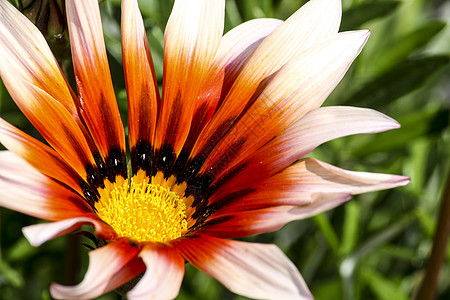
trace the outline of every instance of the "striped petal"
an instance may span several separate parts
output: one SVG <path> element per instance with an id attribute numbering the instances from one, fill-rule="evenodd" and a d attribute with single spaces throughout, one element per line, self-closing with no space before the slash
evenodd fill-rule
<path id="1" fill-rule="evenodd" d="M 228 210 L 234 212 L 259 208 L 282 205 L 303 205 L 308 204 L 314 201 L 316 195 L 342 193 L 353 195 L 402 186 L 408 183 L 409 179 L 403 176 L 384 174 L 351 171 L 345 170 L 325 163 L 312 158 L 305 158 L 275 175 L 252 187 L 256 191 L 231 204 Z M 226 207 L 220 213 L 225 213 Z"/>
<path id="2" fill-rule="evenodd" d="M 82 282 L 75 286 L 64 286 L 57 284 L 52 284 L 50 291 L 53 298 L 60 299 L 93 299 L 111 291 L 130 280 L 143 271 L 142 265 L 133 261 L 139 252 L 139 248 L 130 244 L 128 240 L 122 239 L 115 242 L 89 252 L 89 267 Z M 134 273 L 127 265 L 131 263 L 135 271 Z"/>
<path id="3" fill-rule="evenodd" d="M 369 109 L 349 107 L 323 107 L 312 111 L 305 116 L 283 133 L 275 138 L 257 151 L 250 157 L 228 172 L 229 175 L 223 176 L 224 181 L 218 184 L 220 187 L 212 197 L 211 202 L 238 191 L 253 186 L 259 182 L 275 174 L 310 152 L 319 145 L 330 140 L 349 135 L 364 133 L 375 133 L 398 128 L 399 124 L 394 120 L 379 112 Z"/>
<path id="4" fill-rule="evenodd" d="M 275 231 L 280 229 L 288 223 L 292 221 L 308 218 L 332 209 L 351 199 L 351 195 L 347 194 L 336 194 L 325 197 L 319 197 L 311 204 L 299 207 L 290 205 L 286 206 L 279 206 L 248 211 L 237 213 L 232 216 L 227 216 L 217 219 L 211 227 L 205 228 L 204 233 L 223 238 L 238 238 Z"/>
<path id="5" fill-rule="evenodd" d="M 83 225 L 91 225 L 95 227 L 97 236 L 108 241 L 114 239 L 116 235 L 111 228 L 99 220 L 97 216 L 91 213 L 80 217 L 65 219 L 57 222 L 45 223 L 24 227 L 22 230 L 25 236 L 31 244 L 36 247 L 52 239 L 69 233 L 79 228 Z"/>
<path id="6" fill-rule="evenodd" d="M 124 155 L 125 147 L 124 131 L 116 101 L 109 68 L 103 36 L 100 14 L 97 0 L 86 0 L 82 1 L 68 0 L 66 5 L 68 24 L 71 42 L 71 47 L 73 62 L 79 97 L 80 112 L 99 150 L 101 155 L 105 160 L 112 159 L 110 156 L 111 148 Z"/>
<path id="7" fill-rule="evenodd" d="M 353 61 L 360 52 L 369 35 L 368 30 L 340 33 L 330 40 L 305 52 L 301 59 L 291 61 L 287 64 L 274 75 L 272 80 L 268 81 L 267 86 L 256 96 L 253 104 L 239 119 L 234 126 L 220 141 L 205 162 L 200 172 L 220 173 L 231 167 L 240 160 L 244 159 L 273 138 L 280 134 L 308 112 L 320 106 L 340 81 Z"/>
<path id="8" fill-rule="evenodd" d="M 219 208 L 211 220 L 212 227 L 206 229 L 206 233 L 223 236 L 222 232 L 228 238 L 251 234 L 261 233 L 260 225 L 271 230 L 275 230 L 290 221 L 311 216 L 331 208 L 349 199 L 353 195 L 406 185 L 409 181 L 409 177 L 394 175 L 349 171 L 338 168 L 311 158 L 306 158 L 255 186 L 249 192 L 240 197 L 228 197 L 219 202 Z M 286 209 L 275 208 L 283 205 Z M 279 216 L 280 210 L 283 215 L 285 219 Z M 276 225 L 273 228 L 272 216 Z M 298 208 L 290 210 L 293 206 Z M 292 217 L 287 217 L 290 213 Z"/>
<path id="9" fill-rule="evenodd" d="M 166 28 L 164 40 L 164 67 L 162 108 L 159 115 L 156 136 L 155 148 L 164 151 L 159 148 L 167 145 L 173 147 L 176 156 L 180 151 L 187 137 L 195 104 L 208 71 L 214 58 L 222 36 L 223 29 L 225 0 L 210 1 L 194 0 L 176 0 Z"/>
<path id="10" fill-rule="evenodd" d="M 67 164 L 59 155 L 59 154 L 49 147 L 21 131 L 0 118 L 0 143 L 26 161 L 38 171 L 69 186 L 81 195 L 83 192 L 80 185 L 83 181 L 76 172 L 72 169 Z"/>
<path id="11" fill-rule="evenodd" d="M 138 5 L 136 0 L 126 0 L 122 2 L 122 17 L 121 21 L 122 43 L 122 51 L 128 102 L 128 118 L 129 144 L 132 154 L 133 168 L 149 166 L 149 162 L 141 157 L 149 151 L 145 147 L 153 144 L 157 114 L 157 106 L 159 101 L 159 93 L 152 59 L 142 18 L 139 11 Z"/>
<path id="12" fill-rule="evenodd" d="M 240 114 L 254 97 L 260 93 L 260 89 L 272 75 L 290 60 L 301 55 L 305 51 L 315 45 L 319 44 L 337 34 L 341 15 L 341 5 L 339 0 L 311 0 L 287 20 L 276 30 L 263 41 L 243 69 L 224 101 L 223 105 L 199 137 L 199 141 L 194 149 L 192 157 L 198 155 L 209 143 L 213 143 L 222 137 L 234 124 Z"/>
<path id="13" fill-rule="evenodd" d="M 147 245 L 142 250 L 139 255 L 143 260 L 146 266 L 146 271 L 143 277 L 138 283 L 126 296 L 130 299 L 173 299 L 178 295 L 184 274 L 184 260 L 175 249 L 161 245 Z"/>
<path id="14" fill-rule="evenodd" d="M 0 206 L 42 219 L 50 221 L 60 220 L 84 215 L 92 210 L 79 195 L 39 172 L 22 159 L 9 151 L 0 151 L 0 168 L 3 172 L 0 175 Z"/>
<path id="15" fill-rule="evenodd" d="M 190 136 L 196 139 L 200 131 L 209 120 L 216 109 L 222 101 L 251 56 L 265 38 L 283 23 L 281 20 L 273 19 L 255 19 L 244 23 L 230 30 L 222 39 L 212 66 L 201 90 L 201 94 L 197 102 L 191 127 Z"/>
<path id="16" fill-rule="evenodd" d="M 84 179 L 86 175 L 84 169 L 86 165 L 95 163 L 93 158 L 74 104 L 75 98 L 70 88 L 66 82 L 45 40 L 36 28 L 22 15 L 6 1 L 1 1 L 0 6 L 0 75 L 4 83 L 15 102 L 25 115 L 48 142 Z"/>
<path id="17" fill-rule="evenodd" d="M 0 76 L 10 83 L 9 89 L 20 91 L 23 87 L 20 81 L 12 80 L 19 77 L 28 82 L 33 86 L 46 92 L 52 97 L 56 99 L 75 117 L 77 112 L 74 100 L 75 96 L 65 79 L 60 68 L 49 47 L 45 39 L 37 28 L 21 13 L 16 9 L 7 1 L 0 1 Z"/>
<path id="18" fill-rule="evenodd" d="M 203 235 L 198 237 L 181 241 L 177 247 L 187 260 L 199 269 L 220 281 L 226 287 L 233 292 L 247 297 L 261 299 L 313 299 L 304 281 L 296 268 L 280 249 L 273 245 L 269 245 L 237 241 L 225 240 Z"/>

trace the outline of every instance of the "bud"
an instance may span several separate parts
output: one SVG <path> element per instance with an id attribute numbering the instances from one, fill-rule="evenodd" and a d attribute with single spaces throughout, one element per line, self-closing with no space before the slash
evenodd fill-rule
<path id="1" fill-rule="evenodd" d="M 19 10 L 33 22 L 42 33 L 46 39 L 56 57 L 60 62 L 70 58 L 70 54 L 67 27 L 65 8 L 65 0 L 18 0 Z"/>

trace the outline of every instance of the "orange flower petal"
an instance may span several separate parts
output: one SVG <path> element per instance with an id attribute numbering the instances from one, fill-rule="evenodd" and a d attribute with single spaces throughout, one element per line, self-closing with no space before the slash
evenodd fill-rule
<path id="1" fill-rule="evenodd" d="M 204 163 L 199 173 L 208 172 L 212 178 L 216 178 L 253 153 L 259 148 L 291 126 L 295 121 L 304 116 L 307 112 L 320 106 L 343 77 L 352 62 L 360 52 L 369 35 L 368 31 L 355 31 L 338 34 L 325 42 L 304 52 L 301 58 L 290 61 L 260 87 L 260 91 L 255 95 L 251 105 L 238 117 L 234 120 L 235 124 L 220 141 L 216 142 L 216 146 Z"/>
<path id="2" fill-rule="evenodd" d="M 266 222 L 265 228 L 270 232 L 293 220 L 311 216 L 331 208 L 349 199 L 353 195 L 406 185 L 409 181 L 408 177 L 395 175 L 348 171 L 330 165 L 311 158 L 306 158 L 270 178 L 251 188 L 250 192 L 241 196 L 224 198 L 218 202 L 217 210 L 210 220 L 211 228 L 205 227 L 205 232 L 209 234 L 218 234 L 223 231 L 226 238 L 241 236 L 240 234 L 254 234 L 261 233 L 261 226 Z M 285 222 L 281 225 L 281 219 L 278 209 L 271 209 L 278 206 L 297 206 L 299 209 L 293 209 L 296 213 L 289 217 L 290 210 L 282 210 Z M 249 229 L 256 228 L 254 233 Z M 242 225 L 241 231 L 236 229 Z M 272 221 L 277 226 L 271 226 Z"/>
<path id="3" fill-rule="evenodd" d="M 124 131 L 116 101 L 108 64 L 105 47 L 98 3 L 96 0 L 85 0 L 81 1 L 67 0 L 66 5 L 69 31 L 70 35 L 73 61 L 75 74 L 79 96 L 79 109 L 82 116 L 102 157 L 108 162 L 111 153 L 111 148 L 118 151 L 120 155 L 124 155 L 125 149 L 125 144 Z"/>
<path id="4" fill-rule="evenodd" d="M 351 199 L 351 195 L 347 194 L 335 194 L 320 198 L 310 204 L 300 207 L 288 205 L 272 207 L 237 213 L 233 215 L 226 216 L 216 219 L 216 221 L 211 223 L 211 226 L 205 228 L 202 233 L 222 238 L 240 238 L 279 230 L 289 222 L 314 216 L 334 208 Z"/>
<path id="5" fill-rule="evenodd" d="M 146 266 L 146 271 L 144 275 L 137 284 L 126 296 L 130 299 L 173 299 L 178 295 L 184 274 L 184 269 L 185 261 L 175 249 L 167 246 L 161 245 L 149 244 L 144 247 L 139 254 Z"/>
<path id="6" fill-rule="evenodd" d="M 127 89 L 128 103 L 128 119 L 129 143 L 134 168 L 144 167 L 150 165 L 149 158 L 143 160 L 142 155 L 150 156 L 151 149 L 147 148 L 153 144 L 156 123 L 158 102 L 160 101 L 158 87 L 156 81 L 153 63 L 142 18 L 139 11 L 138 5 L 136 0 L 126 0 L 122 2 L 122 17 L 121 21 L 123 64 L 124 62 L 125 81 Z"/>
<path id="7" fill-rule="evenodd" d="M 308 2 L 263 41 L 256 50 L 245 66 L 225 99 L 224 103 L 207 127 L 203 130 L 193 151 L 192 157 L 200 154 L 204 160 L 204 155 L 199 153 L 211 143 L 214 144 L 231 128 L 252 99 L 261 92 L 261 85 L 285 64 L 293 58 L 298 57 L 305 51 L 315 45 L 319 44 L 337 34 L 341 13 L 341 5 L 339 0 L 314 0 Z"/>
<path id="8" fill-rule="evenodd" d="M 90 261 L 88 270 L 82 282 L 75 286 L 64 286 L 57 284 L 52 284 L 50 291 L 53 298 L 60 299 L 93 299 L 113 290 L 138 275 L 142 271 L 142 267 L 134 267 L 135 272 L 130 272 L 132 270 L 126 266 L 130 263 L 135 264 L 133 261 L 139 252 L 139 248 L 130 244 L 128 240 L 124 239 L 120 240 L 89 252 L 89 257 Z"/>
<path id="9" fill-rule="evenodd" d="M 85 181 L 61 158 L 59 154 L 49 147 L 21 131 L 0 118 L 0 142 L 7 148 L 26 161 L 40 172 L 67 185 L 81 195 L 83 194 L 80 184 Z"/>
<path id="10" fill-rule="evenodd" d="M 382 132 L 400 127 L 397 122 L 383 114 L 370 109 L 347 107 L 324 107 L 312 111 L 305 116 L 283 133 L 272 140 L 223 176 L 216 184 L 217 190 L 209 201 L 213 202 L 220 198 L 243 189 L 254 186 L 259 182 L 275 174 L 310 152 L 319 145 L 330 140 L 353 134 Z"/>
<path id="11" fill-rule="evenodd" d="M 303 279 L 294 265 L 276 245 L 270 245 L 220 239 L 204 235 L 192 238 L 181 240 L 176 246 L 186 259 L 199 269 L 215 278 L 230 290 L 236 293 L 250 298 L 267 299 L 313 299 Z"/>
<path id="12" fill-rule="evenodd" d="M 39 172 L 22 159 L 9 151 L 0 151 L 0 166 L 2 173 L 0 176 L 0 206 L 6 207 L 10 209 L 42 219 L 50 221 L 60 220 L 84 215 L 91 212 L 91 208 L 87 204 L 79 195 Z"/>
<path id="13" fill-rule="evenodd" d="M 204 84 L 201 89 L 201 93 L 197 101 L 191 126 L 188 139 L 183 149 L 189 152 L 196 141 L 200 132 L 212 116 L 225 97 L 241 71 L 251 56 L 263 40 L 267 36 L 271 33 L 283 23 L 281 20 L 273 19 L 255 19 L 244 23 L 234 28 L 224 35 L 221 41 L 217 52 Z"/>
<path id="14" fill-rule="evenodd" d="M 0 10 L 2 21 L 0 25 L 0 75 L 11 96 L 25 115 L 56 151 L 84 178 L 85 174 L 84 167 L 94 162 L 84 131 L 78 116 L 75 104 L 75 96 L 62 75 L 61 71 L 45 40 L 36 27 L 7 2 L 3 1 L 0 5 Z"/>
<path id="15" fill-rule="evenodd" d="M 176 0 L 166 28 L 164 42 L 164 69 L 162 105 L 158 120 L 155 144 L 156 149 L 163 152 L 167 150 L 160 147 L 167 146 L 173 148 L 174 153 L 167 153 L 175 156 L 179 154 L 189 132 L 193 111 L 202 86 L 215 55 L 223 32 L 225 0 L 206 1 L 196 0 Z"/>
<path id="16" fill-rule="evenodd" d="M 75 95 L 63 76 L 62 72 L 45 39 L 37 28 L 21 13 L 7 1 L 0 1 L 0 17 L 1 21 L 0 26 L 0 74 L 3 79 L 9 82 L 9 89 L 20 91 L 23 87 L 21 81 L 25 80 L 35 87 L 43 90 L 56 99 L 68 110 L 70 114 L 77 118 L 77 111 L 75 103 Z M 21 77 L 20 82 L 14 79 Z M 23 101 L 18 99 L 15 101 Z"/>

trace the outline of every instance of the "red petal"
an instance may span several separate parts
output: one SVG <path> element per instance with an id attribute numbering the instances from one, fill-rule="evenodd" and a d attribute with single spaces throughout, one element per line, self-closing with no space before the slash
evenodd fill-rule
<path id="1" fill-rule="evenodd" d="M 202 86 L 219 45 L 223 30 L 224 11 L 225 1 L 221 0 L 210 1 L 192 0 L 176 0 L 165 31 L 164 46 L 164 69 L 162 107 L 158 117 L 155 145 L 156 150 L 167 145 L 172 146 L 176 156 L 180 152 L 189 132 L 193 111 Z"/>
<path id="2" fill-rule="evenodd" d="M 228 176 L 229 180 L 221 185 L 220 189 L 214 195 L 212 201 L 248 187 L 254 186 L 259 182 L 277 173 L 311 151 L 319 145 L 329 140 L 348 135 L 362 133 L 370 133 L 383 131 L 398 128 L 398 123 L 385 115 L 369 109 L 346 107 L 325 107 L 314 110 L 301 119 L 283 133 L 269 142 L 244 161 L 240 163 L 241 168 L 239 172 L 235 172 L 233 177 Z M 232 174 L 233 170 L 229 172 Z"/>
<path id="3" fill-rule="evenodd" d="M 191 143 L 195 142 L 200 132 L 212 116 L 216 109 L 224 99 L 231 87 L 254 52 L 267 35 L 271 33 L 282 24 L 282 20 L 272 19 L 254 19 L 238 26 L 229 31 L 222 39 L 218 50 L 204 84 L 201 90 L 202 92 L 197 102 L 187 143 L 191 147 Z"/>
<path id="4" fill-rule="evenodd" d="M 210 227 L 204 226 L 206 233 L 227 238 L 234 238 L 276 230 L 291 221 L 311 216 L 332 208 L 350 199 L 352 195 L 396 187 L 405 185 L 409 182 L 409 178 L 403 176 L 362 172 L 347 171 L 316 160 L 311 158 L 306 158 L 255 186 L 249 189 L 250 192 L 239 197 L 239 193 L 219 200 L 217 210 L 209 220 Z"/>
<path id="5" fill-rule="evenodd" d="M 326 0 L 314 0 L 309 2 L 300 9 L 271 34 L 264 39 L 240 73 L 235 83 L 231 88 L 221 107 L 205 129 L 201 134 L 191 156 L 201 155 L 204 160 L 204 153 L 200 153 L 211 143 L 215 144 L 222 134 L 226 132 L 233 126 L 240 115 L 251 103 L 261 91 L 262 87 L 268 79 L 290 60 L 301 55 L 306 50 L 321 43 L 332 36 L 336 35 L 339 25 L 341 13 L 341 3 L 337 0 L 330 1 Z"/>
<path id="6" fill-rule="evenodd" d="M 127 0 L 122 2 L 122 48 L 126 88 L 127 86 L 128 106 L 128 119 L 129 141 L 131 152 L 133 153 L 137 143 L 142 142 L 148 145 L 152 145 L 153 143 L 157 114 L 157 106 L 160 99 L 151 55 L 143 22 L 136 0 Z"/>
<path id="7" fill-rule="evenodd" d="M 201 270 L 220 281 L 224 285 L 233 292 L 250 298 L 267 299 L 313 299 L 304 281 L 296 268 L 277 246 L 228 240 L 202 235 L 189 239 L 181 240 L 176 246 L 188 261 Z"/>
<path id="8" fill-rule="evenodd" d="M 343 77 L 352 62 L 360 52 L 368 37 L 368 31 L 355 31 L 339 34 L 317 46 L 312 47 L 303 53 L 300 59 L 291 61 L 285 65 L 269 79 L 259 86 L 258 91 L 254 95 L 249 107 L 235 120 L 235 124 L 217 144 L 209 155 L 199 173 L 207 172 L 216 177 L 246 158 L 275 137 L 279 135 L 310 111 L 320 106 Z"/>
<path id="9" fill-rule="evenodd" d="M 97 0 L 91 0 L 75 1 L 71 0 L 66 2 L 67 15 L 71 42 L 71 46 L 74 68 L 80 100 L 79 99 L 80 112 L 103 158 L 107 159 L 111 148 L 114 148 L 124 153 L 125 149 L 125 144 L 124 131 L 117 104 L 111 79 L 104 41 L 99 9 Z"/>
<path id="10" fill-rule="evenodd" d="M 66 184 L 81 195 L 83 194 L 80 184 L 83 180 L 60 156 L 59 154 L 49 147 L 21 131 L 0 118 L 0 142 L 7 148 L 25 160 L 40 172 L 48 176 Z"/>
<path id="11" fill-rule="evenodd" d="M 21 158 L 8 151 L 0 151 L 0 168 L 3 172 L 0 176 L 0 206 L 6 207 L 35 217 L 51 221 L 60 220 L 84 215 L 91 212 L 91 208 L 87 204 L 80 196 L 57 182 L 37 171 Z"/>

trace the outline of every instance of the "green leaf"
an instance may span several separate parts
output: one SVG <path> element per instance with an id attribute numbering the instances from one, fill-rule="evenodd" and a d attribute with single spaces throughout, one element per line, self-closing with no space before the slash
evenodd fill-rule
<path id="1" fill-rule="evenodd" d="M 340 27 L 340 31 L 352 30 L 369 21 L 381 17 L 385 17 L 395 11 L 401 2 L 399 1 L 383 1 L 381 2 L 371 2 L 352 7 L 349 9 L 343 12 L 342 22 Z"/>
<path id="2" fill-rule="evenodd" d="M 318 215 L 313 218 L 315 222 L 321 231 L 323 233 L 331 248 L 336 255 L 338 254 L 339 246 L 339 240 L 335 231 L 332 226 L 328 216 L 325 214 L 321 214 L 319 215 Z"/>
<path id="3" fill-rule="evenodd" d="M 386 300 L 396 299 L 397 300 L 407 300 L 409 299 L 406 293 L 401 289 L 399 287 L 392 279 L 385 278 L 382 274 L 371 268 L 366 267 L 361 272 L 373 292 L 377 295 L 377 299 Z"/>
<path id="4" fill-rule="evenodd" d="M 24 280 L 20 273 L 18 272 L 13 268 L 4 260 L 0 258 L 0 282 L 2 281 L 6 281 L 7 283 L 12 285 L 16 287 L 20 287 L 24 285 Z"/>
<path id="5" fill-rule="evenodd" d="M 431 22 L 408 34 L 395 40 L 395 43 L 388 46 L 386 51 L 379 52 L 372 59 L 375 63 L 370 65 L 379 73 L 388 69 L 394 64 L 407 58 L 413 52 L 427 45 L 447 24 L 443 22 Z"/>
<path id="6" fill-rule="evenodd" d="M 342 292 L 342 288 L 340 284 L 340 280 L 336 279 L 335 280 L 331 280 L 323 282 L 318 286 L 313 288 L 312 291 L 313 295 L 316 300 L 327 300 L 332 299 L 336 300 L 341 299 Z"/>
<path id="7" fill-rule="evenodd" d="M 340 247 L 340 255 L 344 256 L 348 255 L 354 248 L 357 242 L 358 230 L 358 222 L 360 214 L 360 209 L 359 204 L 355 201 L 351 201 L 345 205 L 345 215 L 343 229 L 343 235 Z"/>
<path id="8" fill-rule="evenodd" d="M 449 55 L 437 55 L 435 56 L 430 56 L 408 59 L 397 65 L 388 71 L 383 73 L 363 86 L 347 99 L 346 104 L 349 104 L 374 108 L 378 108 L 391 102 L 415 90 L 420 87 L 435 73 L 442 69 L 449 61 Z"/>

